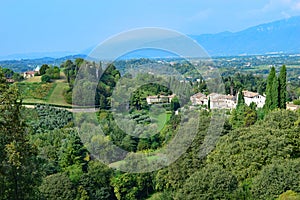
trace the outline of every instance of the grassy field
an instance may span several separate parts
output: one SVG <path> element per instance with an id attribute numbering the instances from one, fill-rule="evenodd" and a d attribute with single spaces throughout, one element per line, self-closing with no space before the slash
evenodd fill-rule
<path id="1" fill-rule="evenodd" d="M 154 119 L 157 125 L 158 131 L 162 130 L 166 123 L 170 120 L 171 114 L 172 113 L 165 112 L 163 113 L 161 113 L 157 115 L 153 114 L 150 113 L 151 118 Z"/>
<path id="2" fill-rule="evenodd" d="M 54 89 L 47 102 L 52 104 L 61 105 L 71 105 L 67 103 L 66 102 L 63 95 L 64 89 L 68 87 L 68 83 L 60 82 L 56 82 L 56 87 Z"/>
<path id="3" fill-rule="evenodd" d="M 41 76 L 34 76 L 36 77 L 29 78 L 24 80 L 23 82 L 33 83 L 34 81 L 34 83 L 41 82 Z"/>
<path id="4" fill-rule="evenodd" d="M 64 99 L 63 93 L 65 88 L 68 87 L 68 83 L 66 82 L 66 78 L 64 73 L 60 71 L 60 79 L 54 80 L 53 82 L 49 83 L 42 83 L 41 80 L 41 76 L 37 76 L 27 79 L 20 83 L 17 83 L 20 92 L 24 103 L 47 103 L 51 104 L 58 105 L 70 106 L 70 104 L 67 104 Z"/>
<path id="5" fill-rule="evenodd" d="M 157 128 L 159 132 L 160 131 L 170 119 L 171 118 L 171 114 L 169 113 L 162 113 L 159 115 L 155 116 L 151 116 L 151 118 L 155 119 L 157 124 Z"/>
<path id="6" fill-rule="evenodd" d="M 57 84 L 54 90 L 48 100 L 48 103 L 59 105 L 70 106 L 72 105 L 67 103 L 66 102 L 63 95 L 64 90 L 68 87 L 68 83 L 67 83 L 65 74 L 64 74 L 62 70 L 60 73 L 60 79 L 55 80 L 54 82 Z"/>
<path id="7" fill-rule="evenodd" d="M 23 100 L 23 102 L 38 103 L 46 103 L 48 99 L 51 95 L 53 91 L 56 86 L 56 83 L 48 83 L 30 82 L 20 82 L 22 83 L 17 83 L 18 88 L 21 94 L 21 96 Z"/>

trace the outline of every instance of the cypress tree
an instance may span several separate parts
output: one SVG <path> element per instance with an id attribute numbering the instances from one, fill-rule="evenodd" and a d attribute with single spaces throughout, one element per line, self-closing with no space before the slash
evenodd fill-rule
<path id="1" fill-rule="evenodd" d="M 273 110 L 279 107 L 279 82 L 277 77 L 275 75 L 275 79 L 274 77 L 273 82 L 271 90 L 271 103 L 270 110 Z"/>
<path id="2" fill-rule="evenodd" d="M 279 78 L 279 108 L 285 109 L 286 108 L 287 94 L 287 87 L 286 89 L 287 85 L 286 83 L 287 79 L 286 81 L 287 76 L 286 67 L 287 66 L 283 65 L 280 71 Z"/>
<path id="3" fill-rule="evenodd" d="M 245 102 L 243 93 L 241 89 L 240 88 L 238 95 L 237 109 L 238 109 L 245 105 Z"/>
<path id="4" fill-rule="evenodd" d="M 266 96 L 265 109 L 269 111 L 272 106 L 272 85 L 274 81 L 274 79 L 276 76 L 276 72 L 274 67 L 272 67 L 267 79 Z"/>

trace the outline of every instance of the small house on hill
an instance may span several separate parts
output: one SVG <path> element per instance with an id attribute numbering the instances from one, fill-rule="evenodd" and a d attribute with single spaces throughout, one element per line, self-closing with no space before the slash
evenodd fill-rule
<path id="1" fill-rule="evenodd" d="M 211 94 L 206 97 L 209 99 L 210 99 L 210 108 L 213 109 L 234 109 L 236 106 L 236 97 L 231 95 L 226 95 L 214 93 Z"/>
<path id="2" fill-rule="evenodd" d="M 231 95 L 225 95 L 216 93 L 212 93 L 207 96 L 201 93 L 198 93 L 190 97 L 190 99 L 193 105 L 206 105 L 208 108 L 209 100 L 210 98 L 210 108 L 213 109 L 232 109 L 236 107 L 236 97 Z"/>
<path id="3" fill-rule="evenodd" d="M 34 71 L 27 71 L 23 73 L 23 76 L 25 79 L 34 77 L 36 72 Z"/>
<path id="4" fill-rule="evenodd" d="M 256 104 L 258 108 L 262 108 L 264 106 L 266 99 L 266 97 L 262 95 L 261 95 L 258 93 L 245 90 L 243 91 L 242 91 L 244 96 L 245 102 L 248 106 L 252 103 L 252 102 Z"/>
<path id="5" fill-rule="evenodd" d="M 287 111 L 288 110 L 295 111 L 299 109 L 300 109 L 300 105 L 296 105 L 292 103 L 287 103 L 286 106 Z"/>
<path id="6" fill-rule="evenodd" d="M 164 103 L 170 103 L 172 100 L 176 95 L 174 94 L 170 95 L 167 96 L 163 95 L 150 96 L 146 97 L 146 100 L 149 105 L 151 104 Z"/>
<path id="7" fill-rule="evenodd" d="M 6 78 L 6 82 L 9 83 L 14 83 L 15 81 L 15 80 L 10 78 Z"/>
<path id="8" fill-rule="evenodd" d="M 207 98 L 205 94 L 199 93 L 198 93 L 194 94 L 194 95 L 190 97 L 190 99 L 192 103 L 192 105 L 204 105 L 207 100 Z"/>

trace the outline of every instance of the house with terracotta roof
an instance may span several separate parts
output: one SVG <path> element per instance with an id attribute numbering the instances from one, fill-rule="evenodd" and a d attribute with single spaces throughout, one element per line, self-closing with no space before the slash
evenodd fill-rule
<path id="1" fill-rule="evenodd" d="M 191 96 L 190 99 L 192 103 L 192 105 L 204 105 L 205 103 L 206 101 L 207 103 L 207 99 L 206 95 L 199 92 L 200 93 L 197 93 Z"/>
<path id="2" fill-rule="evenodd" d="M 34 77 L 36 72 L 34 71 L 27 71 L 23 73 L 23 76 L 25 79 Z"/>
<path id="3" fill-rule="evenodd" d="M 236 107 L 236 97 L 231 95 L 225 95 L 216 93 L 212 93 L 207 96 L 201 93 L 198 93 L 190 97 L 190 99 L 192 103 L 192 105 L 204 105 L 208 107 L 208 106 L 210 100 L 210 109 L 232 109 Z"/>
<path id="4" fill-rule="evenodd" d="M 197 93 L 190 97 L 190 99 L 192 103 L 192 105 L 204 105 L 208 106 L 208 102 L 210 99 L 210 109 L 232 109 L 236 108 L 237 102 L 237 97 L 232 95 L 225 95 L 216 93 L 212 93 L 207 96 L 201 93 Z M 252 102 L 256 104 L 258 108 L 262 108 L 263 107 L 265 103 L 266 97 L 258 93 L 245 90 L 241 92 L 243 92 L 245 103 L 249 106 Z"/>
<path id="5" fill-rule="evenodd" d="M 258 94 L 260 93 L 252 92 L 247 90 L 243 90 L 245 91 L 242 91 L 244 96 L 245 102 L 248 106 L 252 103 L 252 102 L 256 104 L 258 108 L 262 108 L 265 104 L 266 98 L 265 96 Z"/>

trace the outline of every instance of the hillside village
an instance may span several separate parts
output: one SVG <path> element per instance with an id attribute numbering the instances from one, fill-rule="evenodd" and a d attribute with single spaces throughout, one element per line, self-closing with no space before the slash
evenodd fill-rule
<path id="1" fill-rule="evenodd" d="M 215 93 L 211 93 L 207 95 L 199 92 L 190 97 L 190 99 L 192 106 L 202 106 L 206 108 L 213 109 L 227 109 L 231 110 L 236 108 L 238 99 L 238 92 L 235 96 L 231 95 L 227 95 Z M 266 100 L 266 96 L 253 91 L 243 90 L 243 95 L 245 104 L 250 106 L 251 102 L 255 104 L 257 108 L 263 108 Z M 146 101 L 148 105 L 154 104 L 167 103 L 171 103 L 172 99 L 177 95 L 174 94 L 170 95 L 155 95 L 146 97 Z M 31 71 L 22 72 L 21 76 L 25 79 L 30 79 L 40 74 L 40 67 L 38 67 Z M 300 106 L 295 104 L 291 102 L 287 102 L 286 109 L 294 111 L 299 109 Z M 6 81 L 12 83 L 16 81 L 11 78 L 6 78 Z"/>
<path id="2" fill-rule="evenodd" d="M 213 93 L 206 95 L 200 92 L 191 96 L 190 99 L 192 106 L 205 106 L 205 108 L 214 109 L 232 109 L 236 108 L 238 98 L 237 97 L 237 96 L 220 94 L 216 93 Z M 265 105 L 266 97 L 258 93 L 249 91 L 247 90 L 242 90 L 245 102 L 249 107 L 251 103 L 255 103 L 256 104 L 257 108 L 261 108 Z M 172 99 L 177 95 L 173 94 L 172 95 L 164 96 L 165 95 L 148 96 L 146 99 L 148 105 L 162 103 L 169 103 L 173 100 Z"/>
<path id="3" fill-rule="evenodd" d="M 236 108 L 237 102 L 237 96 L 230 95 L 226 95 L 214 93 L 212 93 L 206 96 L 207 95 L 200 93 L 198 93 L 190 97 L 190 100 L 194 106 L 197 105 L 202 105 L 208 107 L 206 108 L 215 109 L 232 109 Z M 245 90 L 242 90 L 245 102 L 249 107 L 251 103 L 255 103 L 256 104 L 258 108 L 262 108 L 264 106 L 266 99 L 266 97 L 258 93 Z"/>
<path id="4" fill-rule="evenodd" d="M 212 93 L 206 96 L 206 95 L 201 93 L 197 93 L 190 97 L 190 101 L 191 101 L 193 106 L 201 105 L 211 109 L 235 109 L 237 105 L 237 100 L 238 102 L 237 96 Z M 255 103 L 256 107 L 259 108 L 263 108 L 265 104 L 266 99 L 267 98 L 263 95 L 258 94 L 260 93 L 243 90 L 243 94 L 245 103 L 249 107 L 251 103 Z M 289 101 L 286 105 L 286 109 L 289 110 L 294 111 L 300 109 L 300 106 L 295 104 Z"/>

